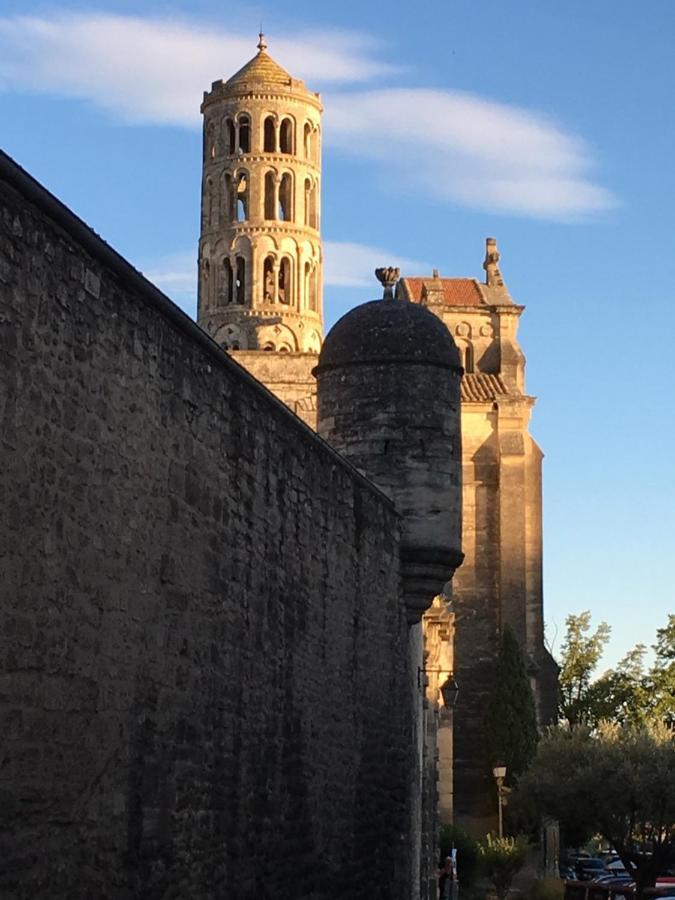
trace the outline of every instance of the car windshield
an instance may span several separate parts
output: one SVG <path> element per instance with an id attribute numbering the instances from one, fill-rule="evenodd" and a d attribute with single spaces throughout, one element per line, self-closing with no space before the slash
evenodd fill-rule
<path id="1" fill-rule="evenodd" d="M 603 861 L 599 859 L 589 858 L 591 859 L 584 859 L 580 861 L 580 866 L 584 868 L 591 868 L 604 869 L 605 865 Z"/>

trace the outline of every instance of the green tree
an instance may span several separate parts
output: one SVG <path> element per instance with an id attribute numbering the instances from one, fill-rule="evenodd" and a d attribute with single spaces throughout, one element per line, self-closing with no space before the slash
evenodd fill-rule
<path id="1" fill-rule="evenodd" d="M 645 722 L 649 717 L 649 687 L 644 665 L 646 650 L 643 644 L 638 644 L 619 661 L 617 668 L 609 670 L 588 687 L 584 706 L 585 724 L 595 728 L 603 721 L 609 721 L 624 725 L 638 725 Z"/>
<path id="2" fill-rule="evenodd" d="M 520 780 L 516 793 L 521 806 L 528 806 L 539 815 L 546 814 L 558 819 L 566 831 L 578 834 L 600 833 L 617 852 L 628 870 L 634 872 L 639 896 L 654 884 L 657 876 L 675 861 L 675 734 L 661 722 L 638 726 L 627 726 L 605 723 L 593 732 L 585 727 L 552 729 L 540 742 L 537 754 L 528 771 Z"/>
<path id="3" fill-rule="evenodd" d="M 525 771 L 536 750 L 538 735 L 535 704 L 529 679 L 520 645 L 513 631 L 509 626 L 505 626 L 502 633 L 495 681 L 485 718 L 486 745 L 491 764 L 502 763 L 507 767 L 507 782 L 512 783 L 517 775 Z"/>
<path id="4" fill-rule="evenodd" d="M 655 663 L 646 680 L 646 695 L 648 699 L 650 717 L 664 722 L 675 728 L 675 614 L 671 614 L 665 627 L 657 630 L 657 640 L 653 647 L 656 657 Z"/>
<path id="5" fill-rule="evenodd" d="M 610 626 L 603 622 L 591 633 L 591 611 L 586 611 L 577 615 L 571 614 L 566 618 L 566 634 L 561 650 L 559 682 L 559 704 L 560 716 L 568 722 L 571 727 L 588 723 L 593 717 L 593 697 L 590 692 L 591 682 L 611 632 Z"/>

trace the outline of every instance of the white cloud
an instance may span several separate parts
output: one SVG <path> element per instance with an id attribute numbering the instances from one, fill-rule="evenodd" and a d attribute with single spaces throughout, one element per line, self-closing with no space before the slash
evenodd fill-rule
<path id="1" fill-rule="evenodd" d="M 426 89 L 335 90 L 335 86 L 363 82 L 393 70 L 374 56 L 375 43 L 356 33 L 326 30 L 273 39 L 272 55 L 312 87 L 333 84 L 333 92 L 326 100 L 326 144 L 347 154 L 377 163 L 378 176 L 395 192 L 414 192 L 440 203 L 555 220 L 575 220 L 606 211 L 618 203 L 609 191 L 592 180 L 592 154 L 583 139 L 564 130 L 545 115 L 461 92 Z M 50 17 L 25 16 L 0 18 L 0 88 L 81 98 L 128 122 L 160 123 L 192 128 L 199 127 L 199 97 L 215 78 L 231 74 L 255 53 L 253 37 L 180 19 L 135 17 L 98 13 L 73 13 Z"/>
<path id="2" fill-rule="evenodd" d="M 326 100 L 326 142 L 346 153 L 384 163 L 393 184 L 399 178 L 405 190 L 422 192 L 429 198 L 476 208 L 553 219 L 576 219 L 617 206 L 612 193 L 590 180 L 591 154 L 582 138 L 569 134 L 540 114 L 459 92 L 424 89 L 385 89 L 333 94 Z"/>
<path id="3" fill-rule="evenodd" d="M 255 36 L 225 31 L 188 21 L 165 18 L 155 19 L 99 13 L 69 14 L 52 17 L 23 16 L 0 18 L 0 88 L 38 92 L 85 99 L 130 122 L 146 122 L 198 127 L 200 119 L 198 99 L 217 77 L 228 77 L 255 54 Z M 275 58 L 313 86 L 366 80 L 391 69 L 371 56 L 372 43 L 360 35 L 337 31 L 325 31 L 275 38 L 272 49 Z"/>
<path id="4" fill-rule="evenodd" d="M 196 320 L 197 300 L 197 248 L 192 251 L 183 251 L 170 254 L 148 262 L 141 267 L 144 276 L 175 302 L 187 313 Z"/>
<path id="5" fill-rule="evenodd" d="M 386 250 L 363 244 L 348 242 L 326 241 L 324 245 L 324 282 L 327 286 L 352 287 L 370 287 L 377 293 L 379 288 L 374 275 L 375 268 L 382 266 L 398 266 L 404 274 L 427 272 L 431 275 L 431 267 L 427 264 L 401 256 Z"/>

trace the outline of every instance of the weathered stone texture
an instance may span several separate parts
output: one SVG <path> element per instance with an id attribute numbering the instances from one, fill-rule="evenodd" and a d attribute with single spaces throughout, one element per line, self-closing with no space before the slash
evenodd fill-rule
<path id="1" fill-rule="evenodd" d="M 411 674 L 406 671 L 406 625 L 398 586 L 398 518 L 389 503 L 93 235 L 3 157 L 0 187 L 0 292 L 2 465 L 0 469 L 1 640 L 0 895 L 10 897 L 350 898 L 400 897 L 410 863 L 400 837 L 406 816 Z"/>

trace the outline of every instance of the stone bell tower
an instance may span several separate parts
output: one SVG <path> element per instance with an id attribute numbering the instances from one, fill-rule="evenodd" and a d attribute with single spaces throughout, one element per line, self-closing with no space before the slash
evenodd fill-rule
<path id="1" fill-rule="evenodd" d="M 322 340 L 322 252 L 319 228 L 320 202 L 320 122 L 322 110 L 319 95 L 310 91 L 269 56 L 261 33 L 256 56 L 226 81 L 215 81 L 201 104 L 204 117 L 204 148 L 201 233 L 199 249 L 198 323 L 292 408 L 312 394 L 312 371 Z"/>

